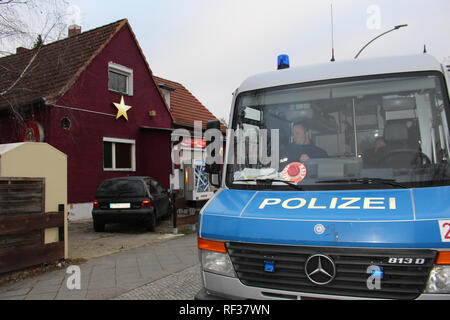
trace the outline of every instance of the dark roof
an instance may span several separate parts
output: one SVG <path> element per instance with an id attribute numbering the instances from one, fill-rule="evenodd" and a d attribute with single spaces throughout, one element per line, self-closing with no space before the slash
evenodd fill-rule
<path id="1" fill-rule="evenodd" d="M 172 81 L 155 76 L 153 76 L 155 83 L 164 88 L 168 87 L 172 89 L 170 93 L 170 105 L 169 109 L 172 115 L 175 124 L 193 127 L 194 125 L 194 121 L 202 121 L 203 129 L 206 125 L 207 121 L 212 120 L 216 120 L 218 119 L 193 95 L 182 84 Z M 226 130 L 226 128 L 221 122 L 221 130 Z"/>
<path id="2" fill-rule="evenodd" d="M 0 107 L 10 104 L 19 105 L 44 98 L 50 104 L 63 95 L 75 82 L 88 65 L 102 50 L 122 27 L 128 23 L 127 18 L 107 25 L 91 30 L 45 45 L 38 49 L 30 50 L 22 50 L 17 54 L 6 56 L 0 59 Z M 15 82 L 14 87 L 5 94 L 1 95 L 6 90 Z M 27 66 L 27 71 L 22 75 Z"/>

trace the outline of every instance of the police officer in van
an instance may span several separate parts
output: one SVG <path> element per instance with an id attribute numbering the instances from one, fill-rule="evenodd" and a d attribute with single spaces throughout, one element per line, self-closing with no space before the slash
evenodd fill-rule
<path id="1" fill-rule="evenodd" d="M 311 143 L 311 131 L 309 126 L 305 121 L 294 122 L 291 132 L 292 138 L 292 143 L 289 144 L 285 150 L 283 158 L 287 158 L 287 163 L 296 162 L 302 163 L 309 159 L 316 158 L 327 158 L 328 156 L 327 152 L 319 147 Z"/>

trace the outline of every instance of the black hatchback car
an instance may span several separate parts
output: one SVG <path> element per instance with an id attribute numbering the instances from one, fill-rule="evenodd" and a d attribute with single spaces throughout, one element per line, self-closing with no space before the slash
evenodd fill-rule
<path id="1" fill-rule="evenodd" d="M 134 222 L 139 223 L 143 223 L 149 231 L 154 231 L 158 219 L 171 214 L 171 205 L 167 190 L 163 189 L 159 183 L 154 179 L 150 177 L 121 177 L 104 180 L 100 185 L 96 193 L 93 205 L 92 215 L 94 228 L 95 232 L 100 232 L 104 231 L 106 223 Z"/>

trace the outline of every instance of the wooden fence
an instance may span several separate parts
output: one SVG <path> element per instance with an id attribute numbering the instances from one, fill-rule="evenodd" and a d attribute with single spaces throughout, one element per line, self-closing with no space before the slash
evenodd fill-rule
<path id="1" fill-rule="evenodd" d="M 0 177 L 0 216 L 21 214 L 36 213 L 44 212 L 45 208 L 45 182 L 44 178 L 8 178 Z"/>
<path id="2" fill-rule="evenodd" d="M 41 178 L 0 178 L 0 273 L 12 271 L 39 264 L 51 262 L 64 258 L 64 208 L 59 212 L 44 213 L 45 209 L 45 179 Z M 59 241 L 51 243 L 45 244 L 45 229 L 59 227 Z"/>

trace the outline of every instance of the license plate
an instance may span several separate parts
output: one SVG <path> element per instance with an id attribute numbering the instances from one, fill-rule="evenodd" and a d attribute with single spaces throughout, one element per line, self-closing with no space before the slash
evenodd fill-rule
<path id="1" fill-rule="evenodd" d="M 130 207 L 130 203 L 110 203 L 110 208 L 113 209 L 129 209 Z"/>

